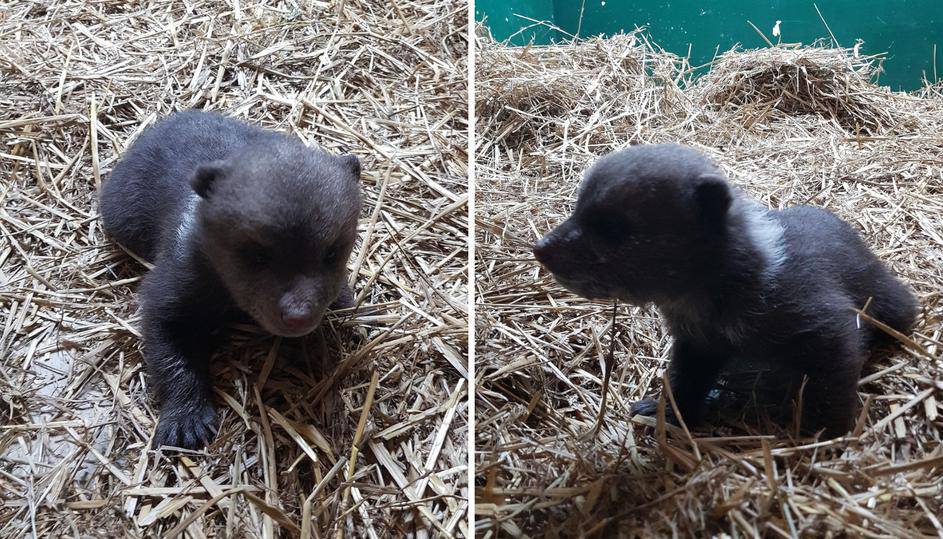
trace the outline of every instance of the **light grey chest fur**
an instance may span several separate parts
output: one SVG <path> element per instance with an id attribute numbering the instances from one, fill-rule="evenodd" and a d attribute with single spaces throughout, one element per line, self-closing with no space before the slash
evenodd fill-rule
<path id="1" fill-rule="evenodd" d="M 185 203 L 185 205 L 176 229 L 175 248 L 178 253 L 182 254 L 195 226 L 197 208 L 200 200 L 199 196 L 194 194 L 189 196 Z"/>

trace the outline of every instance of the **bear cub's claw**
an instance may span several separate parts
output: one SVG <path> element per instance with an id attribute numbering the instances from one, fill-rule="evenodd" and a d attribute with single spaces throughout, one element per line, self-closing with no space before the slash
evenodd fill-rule
<path id="1" fill-rule="evenodd" d="M 215 407 L 211 403 L 207 402 L 189 407 L 185 406 L 173 408 L 166 407 L 161 410 L 156 432 L 153 439 L 152 447 L 156 449 L 162 446 L 170 446 L 195 450 L 207 446 L 215 437 L 217 429 L 217 420 Z"/>

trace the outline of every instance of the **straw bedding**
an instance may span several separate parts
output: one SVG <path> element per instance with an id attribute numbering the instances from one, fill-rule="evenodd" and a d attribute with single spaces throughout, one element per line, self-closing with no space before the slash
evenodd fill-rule
<path id="1" fill-rule="evenodd" d="M 0 362 L 0 537 L 160 536 L 182 532 L 191 537 L 467 536 L 467 374 L 464 359 L 467 332 L 466 7 L 458 1 L 394 2 L 135 2 L 44 1 L 0 4 Z M 360 309 L 337 313 L 309 339 L 280 341 L 251 326 L 234 328 L 232 342 L 218 353 L 213 369 L 221 418 L 220 436 L 208 449 L 179 456 L 147 450 L 157 415 L 143 373 L 135 291 L 145 268 L 105 238 L 97 212 L 97 188 L 135 137 L 160 116 L 189 107 L 211 109 L 292 133 L 333 152 L 350 151 L 362 158 L 365 202 L 360 239 L 351 263 Z"/>
<path id="2" fill-rule="evenodd" d="M 509 48 L 479 37 L 476 88 L 477 119 L 477 187 L 476 449 L 476 526 L 479 536 L 701 536 L 710 533 L 732 536 L 943 536 L 943 510 L 943 345 L 943 102 L 937 85 L 911 94 L 893 92 L 869 82 L 876 61 L 849 50 L 815 47 L 733 51 L 719 57 L 708 75 L 692 80 L 686 61 L 659 50 L 638 33 L 545 47 Z M 806 203 L 827 207 L 855 225 L 879 255 L 917 292 L 923 309 L 908 343 L 870 367 L 859 387 L 864 411 L 855 432 L 836 440 L 797 439 L 786 429 L 761 432 L 743 422 L 720 418 L 689 433 L 648 418 L 629 418 L 629 403 L 660 392 L 670 341 L 654 309 L 619 306 L 613 328 L 612 305 L 589 302 L 563 291 L 533 260 L 529 245 L 568 215 L 582 170 L 596 157 L 633 143 L 682 142 L 705 152 L 725 169 L 735 184 L 773 208 Z M 610 349 L 614 362 L 603 423 L 594 431 Z"/>

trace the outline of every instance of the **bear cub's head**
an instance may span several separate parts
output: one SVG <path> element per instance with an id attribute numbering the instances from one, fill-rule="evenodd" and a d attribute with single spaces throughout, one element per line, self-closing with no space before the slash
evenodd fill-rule
<path id="1" fill-rule="evenodd" d="M 670 144 L 636 146 L 606 155 L 595 162 L 586 172 L 578 191 L 578 199 L 571 216 L 538 241 L 534 248 L 534 255 L 562 286 L 579 295 L 592 299 L 615 298 L 634 304 L 666 303 L 689 294 L 722 255 L 727 233 L 728 212 L 735 196 L 722 172 L 704 156 L 685 146 Z"/>
<path id="2" fill-rule="evenodd" d="M 307 334 L 318 326 L 328 306 L 337 298 L 346 278 L 346 265 L 354 245 L 361 205 L 359 160 L 353 155 L 333 156 L 307 147 L 300 141 L 287 141 L 253 148 L 231 158 L 200 165 L 192 179 L 192 187 L 200 199 L 195 213 L 200 229 L 200 247 L 238 306 L 256 320 L 264 329 L 276 335 L 291 337 Z"/>

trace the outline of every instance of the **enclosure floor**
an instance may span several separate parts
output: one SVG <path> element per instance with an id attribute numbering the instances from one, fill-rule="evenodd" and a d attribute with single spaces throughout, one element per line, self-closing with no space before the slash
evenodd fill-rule
<path id="1" fill-rule="evenodd" d="M 0 10 L 0 126 L 0 374 L 0 537 L 168 536 L 183 530 L 191 537 L 467 536 L 467 333 L 466 4 L 458 1 L 395 2 L 97 1 L 56 0 L 6 3 Z M 134 138 L 161 116 L 186 108 L 211 109 L 294 135 L 334 153 L 352 152 L 362 160 L 364 204 L 358 243 L 350 264 L 359 309 L 333 314 L 316 334 L 304 340 L 274 339 L 253 326 L 238 326 L 211 366 L 221 422 L 218 437 L 207 449 L 178 456 L 148 449 L 157 416 L 143 371 L 136 292 L 145 269 L 102 233 L 96 191 Z"/>
<path id="2" fill-rule="evenodd" d="M 566 45 L 510 49 L 481 37 L 476 72 L 477 148 L 476 357 L 476 530 L 479 537 L 514 535 L 611 537 L 766 536 L 935 536 L 943 534 L 943 449 L 941 443 L 943 384 L 943 294 L 943 85 L 910 95 L 890 92 L 867 81 L 876 61 L 839 48 L 783 48 L 723 54 L 708 74 L 692 83 L 685 60 L 657 50 L 639 33 Z M 565 292 L 533 259 L 531 244 L 568 216 L 582 172 L 596 157 L 631 144 L 670 142 L 689 144 L 717 162 L 739 188 L 773 209 L 805 203 L 828 208 L 855 225 L 876 252 L 916 291 L 923 309 L 915 330 L 898 349 L 869 368 L 859 387 L 864 410 L 853 434 L 834 440 L 796 439 L 788 429 L 718 418 L 689 432 L 646 418 L 629 418 L 631 402 L 659 394 L 671 342 L 655 309 L 619 306 L 613 329 L 612 305 L 589 302 Z M 603 421 L 596 424 L 611 345 L 614 365 Z"/>

